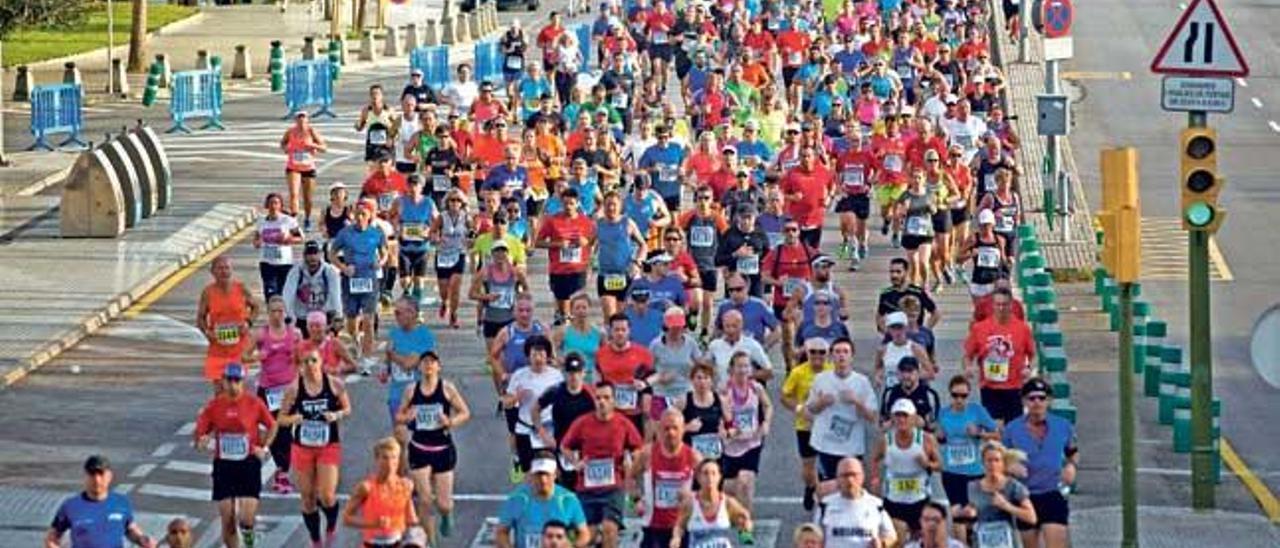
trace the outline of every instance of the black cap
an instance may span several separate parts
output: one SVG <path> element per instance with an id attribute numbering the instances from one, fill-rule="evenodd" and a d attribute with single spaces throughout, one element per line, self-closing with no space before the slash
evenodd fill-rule
<path id="1" fill-rule="evenodd" d="M 896 368 L 900 371 L 913 371 L 919 369 L 919 364 L 916 358 L 909 356 L 900 359 Z"/>
<path id="2" fill-rule="evenodd" d="M 566 373 L 569 373 L 581 371 L 585 368 L 585 361 L 579 353 L 575 352 L 570 352 L 565 356 L 564 361 L 563 368 Z"/>
<path id="3" fill-rule="evenodd" d="M 110 462 L 105 456 L 99 455 L 91 455 L 86 460 L 84 464 L 84 471 L 87 473 L 98 473 L 110 470 L 111 467 Z"/>
<path id="4" fill-rule="evenodd" d="M 323 249 L 319 241 L 312 240 L 305 243 L 304 248 L 304 254 L 320 254 Z"/>
<path id="5" fill-rule="evenodd" d="M 1037 394 L 1041 394 L 1047 397 L 1052 397 L 1052 387 L 1047 382 L 1040 378 L 1036 377 L 1028 380 L 1021 388 L 1021 396 L 1025 397 Z"/>
<path id="6" fill-rule="evenodd" d="M 646 288 L 641 287 L 639 288 L 633 288 L 630 292 L 630 298 L 638 300 L 644 300 L 650 298 L 650 291 Z"/>

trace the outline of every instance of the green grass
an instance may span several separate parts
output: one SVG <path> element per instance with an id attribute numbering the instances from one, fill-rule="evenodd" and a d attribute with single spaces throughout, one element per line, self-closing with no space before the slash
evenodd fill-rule
<path id="1" fill-rule="evenodd" d="M 83 23 L 71 28 L 28 28 L 15 31 L 4 42 L 4 66 L 9 67 L 33 63 L 94 50 L 108 46 L 107 8 L 102 4 L 91 9 Z M 193 7 L 153 3 L 148 5 L 148 32 L 152 32 L 165 25 L 188 17 L 198 11 Z M 118 0 L 113 3 L 114 19 L 114 43 L 118 46 L 127 44 L 129 40 L 132 10 L 131 2 L 127 0 Z"/>

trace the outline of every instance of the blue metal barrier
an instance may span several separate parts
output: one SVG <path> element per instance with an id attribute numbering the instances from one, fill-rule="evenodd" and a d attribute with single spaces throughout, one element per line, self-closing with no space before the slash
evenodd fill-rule
<path id="1" fill-rule="evenodd" d="M 575 26 L 574 30 L 579 48 L 581 52 L 582 58 L 581 72 L 588 72 L 591 63 L 593 43 L 591 39 L 591 26 L 586 23 L 580 23 Z"/>
<path id="2" fill-rule="evenodd" d="M 332 67 L 328 59 L 294 61 L 286 68 L 286 78 L 285 101 L 289 111 L 285 118 L 289 119 L 308 106 L 320 106 L 313 116 L 327 115 L 336 118 L 336 114 L 331 111 L 333 96 Z"/>
<path id="3" fill-rule="evenodd" d="M 422 70 L 424 74 L 424 81 L 438 92 L 452 80 L 449 65 L 449 48 L 445 46 L 433 46 L 431 47 L 418 47 L 410 52 L 410 68 Z"/>
<path id="4" fill-rule="evenodd" d="M 481 41 L 475 44 L 475 72 L 477 81 L 483 82 L 488 81 L 499 85 L 503 78 L 502 69 L 501 51 L 498 42 L 491 40 Z"/>
<path id="5" fill-rule="evenodd" d="M 69 133 L 70 137 L 56 146 L 60 148 L 73 143 L 84 147 L 88 146 L 81 138 L 81 131 L 83 126 L 81 86 L 77 84 L 36 85 L 30 94 L 31 110 L 30 129 L 35 141 L 28 150 L 40 149 L 51 150 L 56 148 L 46 140 L 50 134 Z"/>
<path id="6" fill-rule="evenodd" d="M 173 125 L 167 132 L 171 133 L 178 132 L 190 133 L 192 129 L 187 126 L 187 120 L 195 118 L 206 118 L 206 124 L 199 129 L 226 129 L 220 121 L 222 110 L 221 70 L 190 70 L 173 73 L 172 95 L 170 103 L 170 113 Z"/>

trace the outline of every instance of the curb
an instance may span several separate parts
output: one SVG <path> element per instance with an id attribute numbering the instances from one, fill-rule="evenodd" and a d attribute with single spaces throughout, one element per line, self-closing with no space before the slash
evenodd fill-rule
<path id="1" fill-rule="evenodd" d="M 33 196 L 43 191 L 48 188 L 60 183 L 68 176 L 74 167 L 74 163 L 66 167 L 57 171 L 50 173 L 20 189 L 13 193 L 14 196 L 22 196 L 26 197 Z"/>
<path id="2" fill-rule="evenodd" d="M 93 50 L 27 64 L 30 70 L 40 70 L 61 69 L 66 62 L 74 62 L 79 63 L 87 59 L 104 56 L 109 48 L 102 47 Z M 199 11 L 187 17 L 170 23 L 147 34 L 147 41 L 166 32 L 172 32 L 186 28 L 203 20 L 206 15 L 204 11 Z M 124 58 L 128 53 L 129 46 L 126 39 L 126 44 L 114 46 L 112 58 Z M 6 67 L 5 71 L 16 69 L 16 67 Z"/>
<path id="3" fill-rule="evenodd" d="M 27 358 L 20 359 L 15 367 L 0 379 L 0 392 L 7 389 L 78 343 L 124 313 L 127 309 L 181 269 L 197 261 L 219 246 L 243 235 L 250 228 L 257 215 L 255 210 L 250 209 L 237 217 L 233 223 L 149 278 L 113 298 L 102 307 L 83 318 L 78 325 L 39 347 Z"/>

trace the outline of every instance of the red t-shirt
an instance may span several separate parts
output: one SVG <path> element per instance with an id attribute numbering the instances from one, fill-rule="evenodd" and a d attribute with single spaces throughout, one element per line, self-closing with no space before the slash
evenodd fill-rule
<path id="1" fill-rule="evenodd" d="M 936 134 L 928 138 L 914 138 L 907 149 L 907 155 L 908 165 L 927 168 L 924 161 L 924 155 L 927 150 L 934 150 L 939 155 L 939 159 L 946 158 L 947 152 L 948 154 L 946 140 L 941 136 Z"/>
<path id="2" fill-rule="evenodd" d="M 679 492 L 691 488 L 694 468 L 696 463 L 693 448 L 682 442 L 674 455 L 667 455 L 659 442 L 651 444 L 649 462 L 649 472 L 646 478 L 646 502 L 651 510 L 647 526 L 659 529 L 671 529 L 677 524 L 679 512 Z"/>
<path id="3" fill-rule="evenodd" d="M 812 276 L 811 259 L 821 253 L 801 243 L 790 245 L 784 243 L 769 251 L 762 261 L 762 269 L 775 278 L 788 280 L 774 287 L 773 302 L 774 306 L 782 306 L 786 304 L 788 299 L 800 286 L 801 282 L 809 280 Z"/>
<path id="4" fill-rule="evenodd" d="M 260 399 L 250 394 L 244 393 L 234 399 L 221 395 L 209 401 L 199 413 L 194 435 L 197 440 L 206 435 L 214 435 L 215 458 L 223 458 L 223 449 L 241 452 L 246 456 L 253 456 L 254 448 L 262 445 L 259 425 L 267 431 L 276 423 L 265 403 Z M 242 456 L 229 460 L 244 460 Z"/>
<path id="5" fill-rule="evenodd" d="M 561 213 L 545 219 L 538 232 L 538 240 L 545 238 L 569 240 L 570 245 L 550 249 L 550 262 L 548 270 L 549 274 L 574 274 L 584 272 L 590 259 L 588 247 L 579 246 L 577 240 L 581 237 L 593 242 L 595 236 L 595 223 L 587 216 L 580 213 L 575 217 L 569 217 L 567 213 Z"/>
<path id="6" fill-rule="evenodd" d="M 803 65 L 807 59 L 807 51 L 812 42 L 811 38 L 806 33 L 794 30 L 787 30 L 778 34 L 776 42 L 782 56 L 784 66 L 789 67 L 798 67 Z"/>
<path id="7" fill-rule="evenodd" d="M 376 171 L 367 177 L 362 186 L 361 192 L 362 196 L 376 199 L 378 203 L 378 210 L 382 212 L 389 211 L 395 197 L 407 195 L 409 191 L 406 178 L 403 174 L 394 171 L 385 177 L 381 172 Z"/>
<path id="8" fill-rule="evenodd" d="M 822 226 L 827 196 L 827 190 L 831 182 L 831 174 L 829 170 L 815 161 L 813 171 L 805 172 L 802 167 L 797 167 L 787 172 L 781 183 L 781 189 L 787 197 L 786 203 L 787 213 L 800 224 L 802 229 Z M 803 196 L 798 200 L 792 200 L 789 195 L 799 193 Z"/>
<path id="9" fill-rule="evenodd" d="M 736 171 L 726 169 L 722 169 L 711 174 L 703 181 L 704 185 L 710 188 L 716 203 L 720 203 L 724 194 L 736 184 Z"/>
<path id="10" fill-rule="evenodd" d="M 995 318 L 989 318 L 973 325 L 965 342 L 965 352 L 966 358 L 978 360 L 982 388 L 1005 389 L 1019 389 L 1025 380 L 1023 371 L 1034 357 L 1035 349 L 1031 330 L 1025 321 L 1013 320 L 1003 325 L 996 322 Z"/>
<path id="11" fill-rule="evenodd" d="M 873 148 L 879 160 L 878 183 L 897 186 L 906 183 L 906 147 L 901 137 L 880 137 L 873 139 Z"/>
<path id="12" fill-rule="evenodd" d="M 629 342 L 624 350 L 618 352 L 608 343 L 602 344 L 596 352 L 596 366 L 601 378 L 615 385 L 615 400 L 618 411 L 628 415 L 639 414 L 639 395 L 634 388 L 634 381 L 653 371 L 653 358 L 648 348 Z"/>
<path id="13" fill-rule="evenodd" d="M 977 323 L 992 317 L 994 313 L 993 295 L 989 294 L 976 300 L 974 303 L 973 317 L 972 322 Z M 1011 311 L 1012 317 L 1020 321 L 1025 321 L 1025 310 L 1021 302 L 1014 299 L 1011 303 Z"/>
<path id="14" fill-rule="evenodd" d="M 537 45 L 544 50 L 544 58 L 554 50 L 554 46 L 561 35 L 565 33 L 564 27 L 555 27 L 548 25 L 541 30 L 537 37 Z"/>
<path id="15" fill-rule="evenodd" d="M 844 192 L 851 195 L 865 194 L 869 191 L 869 187 L 876 170 L 876 160 L 870 149 L 865 148 L 859 149 L 848 149 L 837 158 L 837 183 Z"/>
<path id="16" fill-rule="evenodd" d="M 686 289 L 696 287 L 692 282 L 698 271 L 697 265 L 690 252 L 686 250 L 679 253 L 674 259 L 669 268 L 671 273 L 683 273 L 689 281 L 685 285 Z"/>
<path id="17" fill-rule="evenodd" d="M 655 10 L 649 12 L 645 18 L 646 32 L 651 42 L 659 45 L 670 43 L 671 37 L 669 36 L 670 30 L 675 24 L 675 18 L 673 13 L 669 11 L 660 13 Z"/>
<path id="18" fill-rule="evenodd" d="M 763 54 L 767 53 L 776 47 L 775 41 L 773 35 L 767 31 L 762 31 L 758 33 L 750 32 L 743 38 L 743 45 L 748 49 L 756 53 L 759 57 L 763 58 Z"/>
<path id="19" fill-rule="evenodd" d="M 561 448 L 578 452 L 584 462 L 578 475 L 576 492 L 619 489 L 623 487 L 623 458 L 626 452 L 638 450 L 644 444 L 640 434 L 630 420 L 618 413 L 612 414 L 608 420 L 602 420 L 593 412 L 580 417 L 573 422 L 561 441 Z M 614 474 L 611 482 L 608 478 L 610 468 Z"/>

